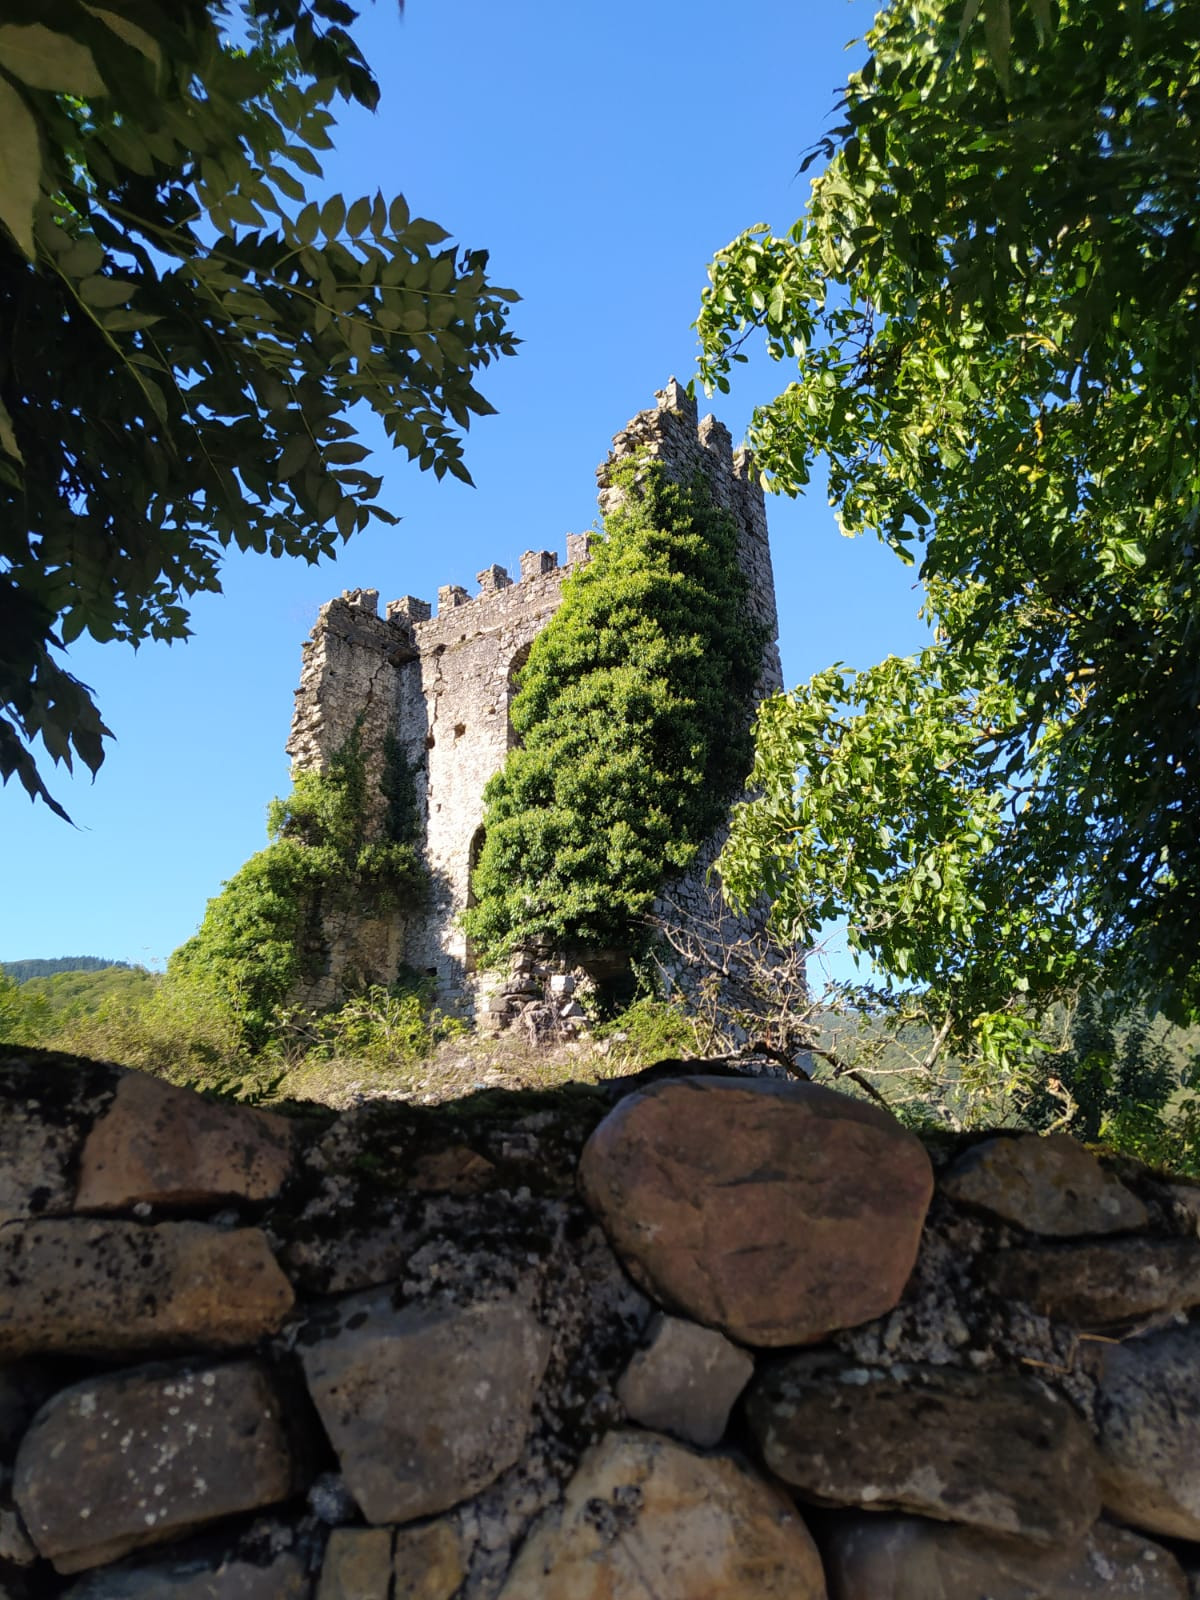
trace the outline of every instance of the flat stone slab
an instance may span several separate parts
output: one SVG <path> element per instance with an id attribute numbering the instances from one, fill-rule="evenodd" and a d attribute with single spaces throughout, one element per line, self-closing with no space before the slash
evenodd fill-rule
<path id="1" fill-rule="evenodd" d="M 631 1419 L 650 1429 L 671 1434 L 700 1446 L 714 1446 L 724 1434 L 731 1408 L 753 1374 L 753 1359 L 719 1332 L 679 1318 L 659 1315 L 650 1326 L 648 1346 L 635 1354 L 618 1383 L 618 1397 Z"/>
<path id="2" fill-rule="evenodd" d="M 216 1519 L 279 1502 L 293 1491 L 293 1468 L 278 1397 L 264 1369 L 254 1361 L 202 1367 L 186 1362 L 162 1363 L 93 1378 L 59 1392 L 41 1409 L 21 1444 L 15 1466 L 13 1494 L 35 1546 L 62 1574 L 108 1563 L 136 1549 L 179 1536 Z"/>
<path id="3" fill-rule="evenodd" d="M 35 1352 L 104 1354 L 240 1346 L 278 1329 L 293 1304 L 293 1291 L 259 1229 L 223 1229 L 196 1222 L 146 1224 L 89 1218 L 50 1218 L 9 1224 L 0 1229 L 0 1360 Z"/>
<path id="4" fill-rule="evenodd" d="M 302 1559 L 287 1550 L 262 1565 L 234 1557 L 211 1566 L 197 1560 L 104 1569 L 80 1580 L 66 1590 L 60 1600 L 309 1600 L 312 1590 Z"/>
<path id="5" fill-rule="evenodd" d="M 1101 1511 L 1095 1451 L 1088 1429 L 1070 1405 L 1022 1378 L 932 1366 L 906 1368 L 902 1377 L 873 1373 L 837 1356 L 813 1353 L 781 1361 L 758 1376 L 749 1390 L 745 1412 L 770 1470 L 817 1504 L 877 1510 L 903 1510 L 939 1520 L 965 1523 L 995 1534 L 1015 1535 L 1039 1545 L 1058 1545 L 1080 1539 Z"/>
<path id="6" fill-rule="evenodd" d="M 82 1149 L 76 1209 L 97 1211 L 123 1209 L 138 1203 L 166 1206 L 212 1204 L 225 1200 L 264 1201 L 277 1196 L 292 1167 L 292 1128 L 285 1118 L 246 1107 L 213 1104 L 195 1093 L 148 1074 L 130 1071 L 121 1078 L 111 1105 L 93 1126 Z"/>
<path id="7" fill-rule="evenodd" d="M 1200 1239 L 1117 1239 L 1000 1250 L 983 1263 L 982 1275 L 989 1288 L 1005 1299 L 1021 1301 L 1040 1313 L 1088 1329 L 1200 1304 Z"/>
<path id="8" fill-rule="evenodd" d="M 584 1193 L 632 1278 L 661 1302 L 752 1347 L 806 1344 L 882 1315 L 896 1304 L 912 1269 L 933 1184 L 928 1156 L 917 1140 L 881 1109 L 814 1084 L 699 1076 L 662 1082 L 624 1099 L 597 1128 L 584 1149 L 579 1174 Z"/>
<path id="9" fill-rule="evenodd" d="M 1066 1134 L 1026 1134 L 985 1140 L 967 1149 L 940 1181 L 944 1193 L 1036 1234 L 1061 1237 L 1126 1232 L 1145 1226 L 1149 1218 L 1145 1207 L 1118 1179 L 1104 1171 L 1094 1156 Z"/>
<path id="10" fill-rule="evenodd" d="M 1103 1347 L 1099 1354 L 1099 1379 L 1096 1410 L 1104 1504 L 1116 1517 L 1140 1529 L 1188 1540 L 1200 1540 L 1200 1327 L 1191 1325 Z"/>
<path id="11" fill-rule="evenodd" d="M 586 1452 L 567 1487 L 563 1504 L 539 1522 L 521 1550 L 498 1600 L 712 1600 L 825 1600 L 826 1592 L 820 1556 L 796 1508 L 774 1488 L 731 1458 L 698 1454 L 659 1434 L 617 1431 Z"/>
<path id="12" fill-rule="evenodd" d="M 450 1305 L 394 1307 L 389 1293 L 370 1292 L 340 1301 L 328 1320 L 301 1333 L 300 1353 L 308 1387 L 341 1464 L 342 1473 L 366 1520 L 373 1524 L 402 1523 L 442 1511 L 486 1487 L 518 1459 L 531 1427 L 533 1402 L 549 1356 L 550 1338 L 518 1296 L 499 1296 L 463 1306 Z"/>
<path id="13" fill-rule="evenodd" d="M 827 1570 L 837 1600 L 1004 1600 L 1188 1600 L 1187 1583 L 1179 1563 L 1167 1550 L 1126 1530 L 1097 1523 L 1078 1548 L 1047 1550 L 985 1535 L 973 1529 L 912 1518 L 877 1516 L 840 1519 L 833 1527 L 825 1551 Z"/>

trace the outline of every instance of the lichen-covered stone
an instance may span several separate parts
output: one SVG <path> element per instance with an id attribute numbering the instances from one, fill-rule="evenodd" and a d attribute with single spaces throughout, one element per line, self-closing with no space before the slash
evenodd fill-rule
<path id="1" fill-rule="evenodd" d="M 653 1433 L 616 1432 L 585 1453 L 567 1488 L 562 1506 L 546 1516 L 523 1546 L 499 1600 L 648 1600 L 658 1596 L 692 1600 L 825 1600 L 826 1590 L 818 1552 L 795 1507 L 758 1476 L 730 1458 L 700 1455 Z"/>
<path id="2" fill-rule="evenodd" d="M 392 1554 L 395 1529 L 388 1527 L 338 1528 L 331 1533 L 325 1551 L 316 1593 L 316 1600 L 391 1600 Z"/>
<path id="3" fill-rule="evenodd" d="M 1200 1540 L 1200 1326 L 1190 1325 L 1103 1347 L 1098 1354 L 1099 1380 L 1096 1408 L 1104 1504 L 1117 1518 L 1147 1531 L 1190 1540 Z"/>
<path id="4" fill-rule="evenodd" d="M 700 1446 L 712 1446 L 722 1438 L 732 1406 L 754 1372 L 753 1359 L 718 1332 L 678 1318 L 659 1315 L 650 1328 L 648 1345 L 635 1354 L 618 1385 L 618 1396 L 631 1419 L 652 1430 L 669 1433 Z"/>
<path id="5" fill-rule="evenodd" d="M 35 1352 L 105 1353 L 236 1347 L 277 1329 L 292 1306 L 294 1296 L 260 1229 L 224 1229 L 197 1222 L 142 1223 L 77 1217 L 15 1222 L 0 1230 L 0 1360 Z"/>
<path id="6" fill-rule="evenodd" d="M 278 1393 L 258 1362 L 240 1361 L 218 1366 L 197 1366 L 187 1362 L 164 1363 L 90 1378 L 56 1394 L 37 1414 L 17 1453 L 13 1494 L 36 1548 L 64 1574 L 113 1561 L 134 1549 L 175 1537 L 217 1519 L 281 1501 L 293 1490 L 293 1464 Z"/>
<path id="7" fill-rule="evenodd" d="M 1080 1545 L 1050 1550 L 982 1534 L 975 1529 L 905 1517 L 874 1516 L 839 1519 L 834 1525 L 825 1548 L 826 1566 L 836 1600 L 1015 1600 L 1187 1600 L 1186 1580 L 1177 1560 L 1166 1550 L 1126 1530 L 1097 1523 Z"/>
<path id="8" fill-rule="evenodd" d="M 442 1519 L 419 1527 L 395 1528 L 337 1529 L 328 1539 L 315 1600 L 450 1600 L 459 1590 L 466 1575 L 460 1536 L 451 1522 Z"/>
<path id="9" fill-rule="evenodd" d="M 333 1326 L 314 1328 L 300 1351 L 309 1390 L 341 1463 L 342 1472 L 366 1519 L 373 1524 L 406 1522 L 444 1510 L 492 1482 L 518 1458 L 530 1429 L 533 1401 L 549 1355 L 550 1338 L 519 1297 L 498 1295 L 472 1304 L 394 1307 L 390 1294 L 365 1294 L 340 1301 Z"/>
<path id="10" fill-rule="evenodd" d="M 933 1367 L 909 1369 L 900 1374 L 875 1374 L 834 1355 L 804 1354 L 776 1363 L 757 1376 L 747 1396 L 746 1415 L 769 1469 L 816 1503 L 879 1510 L 902 1510 L 1052 1546 L 1080 1538 L 1101 1510 L 1094 1449 L 1085 1425 L 1069 1405 L 1022 1378 Z"/>
<path id="11" fill-rule="evenodd" d="M 16 1507 L 0 1499 L 0 1565 L 7 1562 L 19 1567 L 29 1565 L 36 1561 L 38 1553 L 28 1535 L 21 1517 Z"/>
<path id="12" fill-rule="evenodd" d="M 121 1072 L 115 1067 L 36 1050 L 22 1050 L 0 1043 L 0 1226 L 16 1218 L 65 1214 L 71 1211 L 75 1187 L 75 1168 L 80 1148 L 94 1119 L 112 1099 Z"/>
<path id="13" fill-rule="evenodd" d="M 286 1119 L 247 1107 L 215 1104 L 193 1092 L 147 1074 L 129 1071 L 121 1078 L 113 1102 L 93 1126 L 83 1146 L 75 1205 L 78 1210 L 117 1210 L 139 1203 L 171 1206 L 209 1204 L 228 1199 L 263 1201 L 277 1196 L 292 1166 L 292 1132 Z"/>
<path id="14" fill-rule="evenodd" d="M 450 1600 L 458 1591 L 466 1574 L 461 1541 L 455 1527 L 444 1519 L 418 1528 L 400 1528 L 396 1530 L 392 1561 L 394 1585 L 386 1600 Z"/>
<path id="15" fill-rule="evenodd" d="M 975 1205 L 1006 1222 L 1038 1234 L 1063 1237 L 1124 1232 L 1145 1226 L 1149 1216 L 1143 1203 L 1115 1177 L 1105 1172 L 1094 1156 L 1067 1134 L 1022 1135 L 991 1138 L 969 1147 L 941 1180 L 944 1191 L 956 1200 Z"/>
<path id="16" fill-rule="evenodd" d="M 1161 1240 L 1120 1238 L 998 1251 L 983 1264 L 983 1278 L 992 1291 L 1007 1299 L 1021 1300 L 1040 1313 L 1088 1329 L 1200 1304 L 1200 1240 Z"/>
<path id="17" fill-rule="evenodd" d="M 913 1265 L 932 1188 L 930 1161 L 919 1142 L 882 1109 L 809 1083 L 696 1077 L 662 1081 L 621 1101 L 587 1141 L 579 1169 L 584 1192 L 634 1279 L 668 1306 L 751 1346 L 779 1346 L 818 1342 L 834 1331 L 876 1318 L 897 1303 Z"/>

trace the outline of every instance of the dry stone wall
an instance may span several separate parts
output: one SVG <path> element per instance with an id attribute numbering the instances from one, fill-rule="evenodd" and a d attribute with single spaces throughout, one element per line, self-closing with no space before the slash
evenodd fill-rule
<path id="1" fill-rule="evenodd" d="M 1006 1134 L 925 1145 L 876 1107 L 816 1086 L 701 1064 L 667 1063 L 630 1081 L 469 1099 L 435 1108 L 378 1100 L 339 1115 L 309 1105 L 282 1115 L 209 1103 L 153 1078 L 73 1058 L 9 1049 L 0 1054 L 0 1595 L 5 1600 L 989 1600 L 1196 1600 L 1200 1593 L 1200 1190 L 1127 1163 L 1103 1162 L 1068 1139 Z"/>
<path id="2" fill-rule="evenodd" d="M 480 838 L 485 783 L 502 766 L 511 741 L 509 713 L 515 678 L 532 642 L 559 606 L 564 578 L 589 556 L 589 534 L 567 536 L 565 567 L 549 550 L 524 553 L 518 578 L 496 565 L 478 574 L 479 592 L 473 596 L 457 585 L 440 589 L 436 608 L 411 596 L 388 602 L 380 618 L 378 591 L 351 591 L 323 606 L 304 654 L 288 751 L 297 770 L 322 770 L 357 729 L 375 793 L 390 738 L 415 775 L 422 850 L 432 879 L 429 904 L 417 912 L 369 923 L 353 918 L 326 926 L 327 968 L 297 998 L 311 1005 L 327 1005 L 337 997 L 339 978 L 348 971 L 381 983 L 393 980 L 401 962 L 435 978 L 443 1005 L 473 1010 L 476 988 L 472 955 L 457 920 L 468 903 L 469 879 Z M 703 472 L 717 500 L 737 521 L 739 559 L 749 581 L 749 609 L 766 637 L 756 699 L 781 688 L 774 589 L 762 488 L 745 450 L 734 451 L 728 431 L 711 416 L 698 421 L 696 403 L 673 378 L 651 409 L 641 413 L 615 438 L 611 455 L 598 471 L 602 511 L 613 502 L 612 469 L 636 451 L 645 451 L 677 482 Z M 737 934 L 705 874 L 724 836 L 713 840 L 689 874 L 666 887 L 657 912 L 721 938 Z M 383 806 L 379 801 L 369 827 L 382 826 Z"/>

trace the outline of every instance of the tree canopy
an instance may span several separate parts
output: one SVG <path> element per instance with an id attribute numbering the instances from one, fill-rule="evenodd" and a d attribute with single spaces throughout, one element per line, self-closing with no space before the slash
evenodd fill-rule
<path id="1" fill-rule="evenodd" d="M 373 107 L 379 91 L 349 32 L 357 13 L 341 0 L 188 0 L 168 8 L 143 0 L 8 0 L 0 30 L 0 771 L 64 814 L 48 792 L 30 744 L 39 738 L 53 760 L 99 767 L 107 731 L 89 693 L 56 654 L 81 635 L 132 642 L 185 636 L 189 595 L 218 589 L 222 554 L 230 547 L 317 559 L 374 519 L 390 521 L 347 412 L 363 401 L 381 418 L 390 439 L 423 467 L 469 481 L 461 442 L 472 417 L 493 410 L 473 384 L 477 370 L 516 345 L 505 318 L 514 294 L 488 282 L 486 252 L 456 248 L 439 225 L 411 214 L 402 197 L 306 200 L 305 179 L 321 177 L 319 151 L 329 148 L 330 102 L 339 95 Z"/>
<path id="2" fill-rule="evenodd" d="M 780 926 L 801 938 L 845 913 L 852 942 L 893 976 L 937 989 L 952 1035 L 1004 1056 L 1039 1009 L 1080 983 L 1140 992 L 1181 1020 L 1200 1011 L 1200 592 L 1195 559 L 1200 490 L 1200 248 L 1200 11 L 1168 0 L 1033 0 L 1009 19 L 1008 5 L 907 0 L 884 8 L 867 37 L 869 60 L 848 84 L 806 215 L 784 238 L 753 227 L 715 257 L 700 319 L 703 379 L 724 390 L 743 341 L 761 329 L 773 357 L 799 362 L 798 378 L 754 415 L 750 440 L 772 487 L 796 495 L 823 454 L 843 531 L 876 533 L 906 561 L 919 560 L 932 634 L 928 649 L 856 673 L 837 666 L 763 711 L 753 783 L 761 796 L 741 811 L 722 869 L 736 898 L 770 890 Z"/>

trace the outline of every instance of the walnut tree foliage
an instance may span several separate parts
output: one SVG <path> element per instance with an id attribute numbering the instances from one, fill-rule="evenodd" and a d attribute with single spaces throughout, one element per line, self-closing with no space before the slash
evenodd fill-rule
<path id="1" fill-rule="evenodd" d="M 485 791 L 485 839 L 472 880 L 473 903 L 463 921 L 484 960 L 494 960 L 518 945 L 549 946 L 561 951 L 625 947 L 640 940 L 640 924 L 665 876 L 687 869 L 739 790 L 752 759 L 747 718 L 764 639 L 747 612 L 747 582 L 737 562 L 737 532 L 732 516 L 714 504 L 706 482 L 672 483 L 653 462 L 634 458 L 613 477 L 624 491 L 589 562 L 565 581 L 562 604 L 533 643 L 510 713 L 517 744 Z"/>
<path id="2" fill-rule="evenodd" d="M 735 895 L 771 891 L 779 925 L 802 938 L 839 913 L 849 916 L 851 941 L 897 979 L 933 987 L 957 1043 L 1012 1060 L 1026 1024 L 1060 994 L 1083 985 L 1138 994 L 1180 1020 L 1200 1012 L 1200 584 L 1196 564 L 1200 487 L 1200 7 L 1167 0 L 1033 0 L 1027 6 L 908 0 L 884 8 L 867 37 L 869 61 L 849 83 L 806 214 L 784 238 L 753 227 L 715 257 L 700 319 L 703 377 L 723 389 L 744 338 L 761 329 L 775 358 L 798 362 L 797 378 L 754 416 L 750 440 L 773 487 L 798 494 L 817 455 L 828 457 L 830 494 L 845 533 L 873 532 L 920 569 L 933 636 L 926 650 L 856 673 L 836 666 L 763 710 L 753 783 L 762 795 L 742 811 L 722 869 Z"/>
<path id="3" fill-rule="evenodd" d="M 106 730 L 87 689 L 64 668 L 59 651 L 81 635 L 138 642 L 186 635 L 188 596 L 218 589 L 221 558 L 229 547 L 317 559 L 376 518 L 390 522 L 347 413 L 363 401 L 419 466 L 467 480 L 461 433 L 491 407 L 473 385 L 478 369 L 515 346 L 505 320 L 512 293 L 487 282 L 485 252 L 455 248 L 441 227 L 380 196 L 307 202 L 305 181 L 320 178 L 335 95 L 374 106 L 378 90 L 347 29 L 357 13 L 341 0 L 186 0 L 169 8 L 147 0 L 6 0 L 0 25 L 0 771 L 55 808 L 29 745 L 39 738 L 53 760 L 99 767 Z"/>

